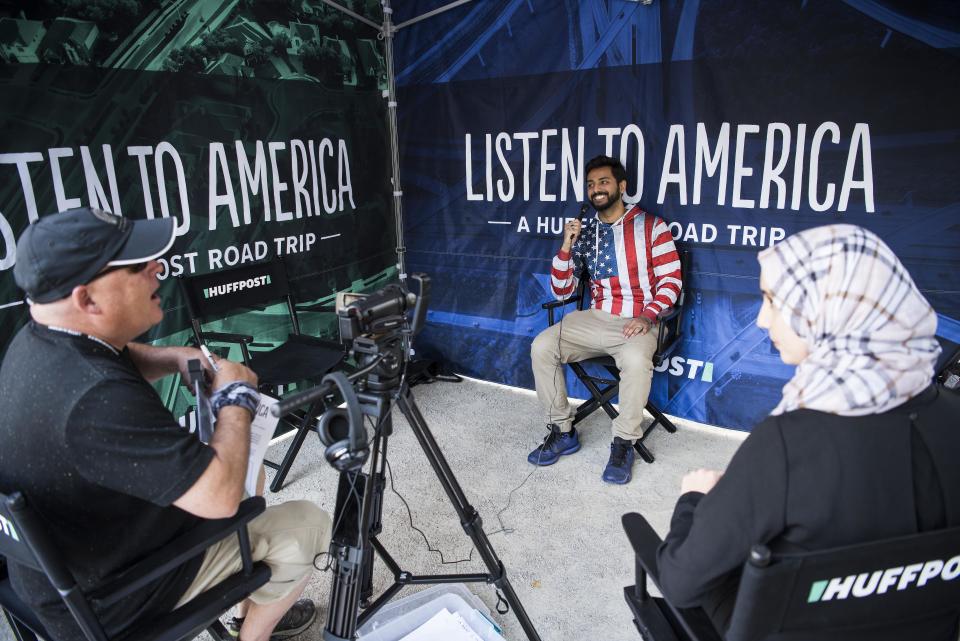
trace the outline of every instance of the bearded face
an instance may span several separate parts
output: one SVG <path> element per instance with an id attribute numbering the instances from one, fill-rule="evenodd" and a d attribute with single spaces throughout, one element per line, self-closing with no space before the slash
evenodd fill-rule
<path id="1" fill-rule="evenodd" d="M 588 175 L 587 182 L 588 196 L 593 207 L 599 212 L 603 212 L 621 200 L 622 192 L 609 167 L 601 167 L 591 171 Z"/>
<path id="2" fill-rule="evenodd" d="M 622 194 L 618 186 L 614 182 L 612 189 L 608 190 L 601 188 L 593 192 L 590 197 L 591 203 L 598 212 L 604 211 L 612 206 L 617 202 L 621 200 Z"/>

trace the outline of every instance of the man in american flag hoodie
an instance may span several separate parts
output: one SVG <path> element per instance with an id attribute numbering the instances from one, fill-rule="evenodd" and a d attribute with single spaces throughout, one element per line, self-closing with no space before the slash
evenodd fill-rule
<path id="1" fill-rule="evenodd" d="M 589 273 L 590 309 L 568 313 L 561 321 L 540 333 L 532 343 L 531 356 L 538 399 L 546 412 L 548 433 L 543 442 L 529 454 L 528 461 L 536 465 L 552 465 L 560 456 L 574 453 L 582 447 L 572 423 L 574 412 L 568 402 L 562 363 L 606 355 L 613 356 L 620 371 L 619 416 L 613 421 L 611 455 L 601 477 L 606 482 L 620 484 L 630 482 L 634 455 L 633 443 L 642 436 L 642 418 L 651 384 L 658 318 L 675 304 L 682 288 L 680 262 L 670 231 L 662 219 L 623 202 L 622 194 L 626 187 L 626 172 L 618 160 L 600 155 L 587 163 L 587 195 L 597 214 L 586 226 L 576 218 L 565 225 L 562 245 L 552 262 L 551 283 L 554 296 L 561 301 L 576 292 L 582 271 Z"/>

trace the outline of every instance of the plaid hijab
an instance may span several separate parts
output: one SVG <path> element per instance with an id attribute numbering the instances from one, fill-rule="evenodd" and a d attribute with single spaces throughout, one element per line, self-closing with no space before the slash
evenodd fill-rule
<path id="1" fill-rule="evenodd" d="M 800 231 L 758 255 L 765 286 L 775 307 L 809 347 L 809 354 L 797 367 L 793 378 L 784 386 L 782 400 L 771 413 L 775 415 L 797 409 L 807 408 L 838 415 L 857 416 L 884 412 L 909 400 L 931 384 L 939 346 L 934 336 L 938 320 L 934 312 L 894 253 L 874 233 L 853 225 L 837 224 Z"/>

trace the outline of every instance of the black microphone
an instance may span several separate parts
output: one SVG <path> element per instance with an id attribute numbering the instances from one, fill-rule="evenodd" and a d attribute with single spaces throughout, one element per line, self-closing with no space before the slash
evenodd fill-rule
<path id="1" fill-rule="evenodd" d="M 585 215 L 590 205 L 589 203 L 583 203 L 580 208 L 579 214 L 582 225 L 581 234 L 590 229 L 592 225 L 594 225 L 596 220 L 595 217 L 588 218 Z"/>
<path id="2" fill-rule="evenodd" d="M 586 218 L 584 216 L 586 212 L 589 207 L 589 203 L 582 203 L 579 209 L 578 217 L 583 226 L 588 226 L 591 222 Z M 565 229 L 561 232 L 561 237 L 565 237 L 567 233 Z M 569 219 L 564 219 L 568 221 L 569 223 Z"/>
<path id="3" fill-rule="evenodd" d="M 578 217 L 582 225 L 580 233 L 582 233 L 587 226 L 588 228 L 591 222 L 592 221 L 585 217 L 586 212 L 589 207 L 589 203 L 582 203 L 580 207 Z M 561 234 L 561 237 L 565 238 L 567 233 L 565 227 Z"/>

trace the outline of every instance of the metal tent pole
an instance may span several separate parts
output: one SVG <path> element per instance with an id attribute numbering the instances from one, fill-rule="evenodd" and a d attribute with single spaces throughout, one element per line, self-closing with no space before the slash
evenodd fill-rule
<path id="1" fill-rule="evenodd" d="M 388 116 L 388 124 L 391 152 L 391 181 L 395 222 L 397 264 L 400 280 L 405 282 L 407 277 L 405 256 L 406 252 L 403 229 L 402 194 L 400 175 L 398 134 L 397 129 L 397 104 L 395 88 L 395 76 L 393 50 L 393 37 L 397 30 L 469 2 L 473 0 L 457 0 L 395 26 L 392 20 L 392 10 L 390 0 L 381 0 L 383 15 L 383 24 L 379 25 L 332 0 L 321 0 L 326 4 L 378 30 L 385 46 L 385 63 L 388 85 L 382 96 L 387 100 Z"/>
<path id="2" fill-rule="evenodd" d="M 388 85 L 384 96 L 387 100 L 388 120 L 388 126 L 390 139 L 392 171 L 391 179 L 397 243 L 396 250 L 400 281 L 405 283 L 407 276 L 405 255 L 406 251 L 403 230 L 402 199 L 402 190 L 400 178 L 399 147 L 397 128 L 397 105 L 395 89 L 395 80 L 393 50 L 394 27 L 392 20 L 392 9 L 390 5 L 390 0 L 381 0 L 383 11 L 383 22 L 382 35 L 384 39 L 385 51 L 385 61 Z"/>
<path id="3" fill-rule="evenodd" d="M 395 30 L 399 30 L 407 26 L 434 16 L 461 5 L 471 2 L 473 0 L 456 0 L 445 5 L 399 24 L 400 25 L 396 25 Z"/>

